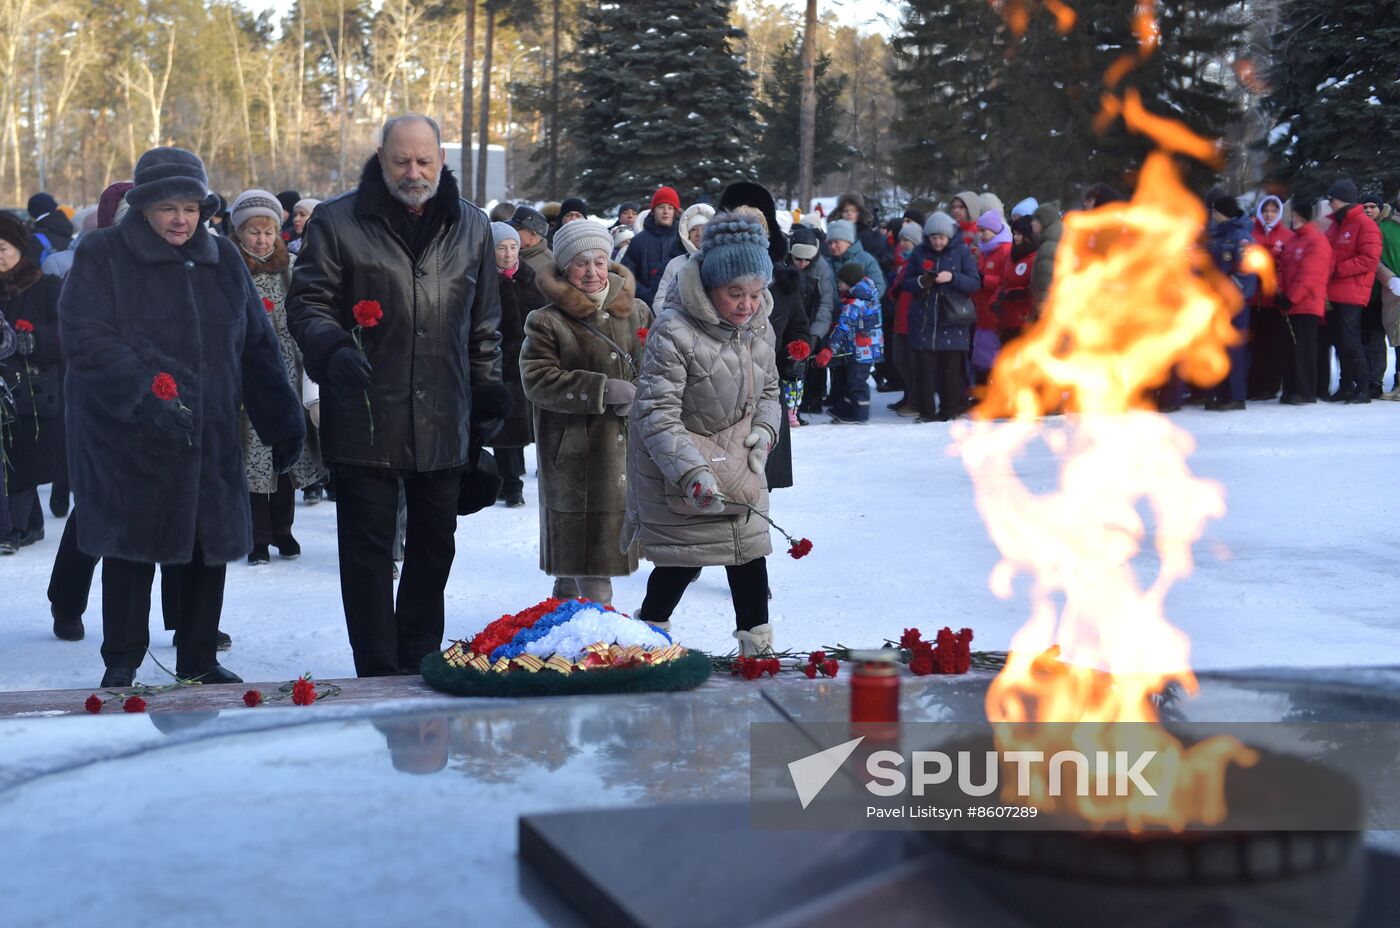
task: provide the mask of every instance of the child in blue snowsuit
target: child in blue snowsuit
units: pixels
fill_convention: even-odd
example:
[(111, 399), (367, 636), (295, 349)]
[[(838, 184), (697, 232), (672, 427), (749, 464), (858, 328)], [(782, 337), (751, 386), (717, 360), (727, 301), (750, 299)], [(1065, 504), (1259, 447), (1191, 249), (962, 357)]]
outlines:
[(870, 410), (870, 389), (869, 378), (873, 365), (884, 360), (884, 348), (879, 295), (873, 282), (863, 274), (859, 264), (850, 263), (841, 267), (837, 275), (839, 316), (827, 338), (834, 378), (839, 376), (845, 381), (846, 392), (833, 407), (832, 422), (838, 424), (855, 424), (868, 422)]

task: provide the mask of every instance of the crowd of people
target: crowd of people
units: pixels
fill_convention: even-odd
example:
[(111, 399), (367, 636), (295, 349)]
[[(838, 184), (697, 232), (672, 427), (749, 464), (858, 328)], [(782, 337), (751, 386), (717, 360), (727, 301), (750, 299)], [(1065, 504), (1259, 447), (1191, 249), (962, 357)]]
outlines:
[[(523, 507), (526, 446), (537, 445), (541, 567), (557, 597), (613, 603), (613, 579), (654, 564), (636, 616), (668, 633), (683, 592), (705, 566), (727, 569), (740, 651), (754, 655), (772, 648), (767, 567), (769, 490), (792, 486), (790, 433), (823, 413), (837, 426), (869, 423), (873, 393), (900, 394), (888, 407), (919, 424), (967, 415), (1002, 350), (1037, 321), (1053, 285), (1064, 220), (1060, 207), (1028, 197), (1008, 209), (992, 192), (961, 191), (941, 204), (917, 202), (884, 224), (859, 193), (840, 196), (830, 216), (783, 211), (760, 184), (732, 183), (717, 201), (688, 204), (668, 185), (598, 221), (581, 198), (478, 209), (461, 196), (433, 120), (412, 114), (388, 120), (354, 190), (324, 200), (254, 189), (226, 201), (210, 191), (203, 161), (182, 148), (153, 148), (92, 207), (70, 212), (45, 192), (28, 201), (28, 219), (0, 212), (0, 406), (5, 418), (0, 554), (16, 554), (45, 535), (38, 487), (52, 483), (51, 512), (67, 516), (48, 588), (55, 636), (81, 640), (93, 573), (102, 562), (103, 686), (129, 685), (149, 645), (150, 590), (159, 565), (165, 626), (175, 632), (178, 675), (208, 683), (238, 680), (217, 660), (232, 638), (219, 628), (227, 564), (296, 558), (295, 503), (335, 502), (342, 600), (356, 669), (361, 676), (415, 672), (421, 657), (441, 647), (457, 519), (492, 504)], [(1364, 403), (1385, 396), (1386, 342), (1400, 347), (1400, 218), (1378, 191), (1341, 178), (1322, 201), (1207, 193), (1203, 253), (1239, 293), (1230, 373), (1220, 384), (1193, 390), (1174, 378), (1156, 396), (1164, 412), (1195, 402), (1227, 412), (1253, 401)], [(1262, 286), (1246, 256), (1258, 244), (1274, 259), (1279, 286)], [(1086, 191), (1080, 209), (1103, 208), (1126, 198), (1102, 183)], [(1330, 391), (1333, 353), (1341, 375)]]

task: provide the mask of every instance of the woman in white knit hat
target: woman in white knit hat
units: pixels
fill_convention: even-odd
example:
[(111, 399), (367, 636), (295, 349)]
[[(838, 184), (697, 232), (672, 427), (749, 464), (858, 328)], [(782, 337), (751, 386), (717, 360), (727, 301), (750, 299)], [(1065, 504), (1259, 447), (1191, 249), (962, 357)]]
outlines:
[(291, 223), (291, 228), (287, 242), (288, 251), (293, 255), (298, 254), (301, 248), (306, 225), (312, 213), (321, 201), (313, 198), (302, 198), (296, 202), (292, 210)]
[[(285, 301), (290, 282), (292, 258), (280, 233), (281, 206), (274, 194), (253, 188), (240, 194), (229, 210), (236, 243), (274, 327), (287, 377), (299, 400), (303, 400), (303, 364), (301, 354), (287, 327)], [(301, 548), (292, 533), (295, 508), (295, 491), (319, 484), (327, 476), (313, 441), (309, 439), (297, 464), (291, 471), (279, 475), (273, 466), (271, 449), (262, 442), (244, 412), (242, 430), (253, 531), (253, 547), (247, 562), (255, 566), (270, 563), (270, 547), (275, 546), (281, 558), (298, 558)]]
[(629, 575), (638, 569), (637, 546), (618, 550), (626, 506), (627, 424), (651, 313), (647, 304), (635, 297), (636, 283), (630, 270), (609, 260), (613, 239), (603, 223), (584, 219), (565, 224), (554, 234), (554, 265), (540, 270), (535, 281), (550, 304), (529, 314), (520, 366), (525, 392), (533, 407), (539, 474), (541, 568), (555, 579), (553, 595), (561, 599), (579, 597), (606, 604), (612, 601), (612, 577)]

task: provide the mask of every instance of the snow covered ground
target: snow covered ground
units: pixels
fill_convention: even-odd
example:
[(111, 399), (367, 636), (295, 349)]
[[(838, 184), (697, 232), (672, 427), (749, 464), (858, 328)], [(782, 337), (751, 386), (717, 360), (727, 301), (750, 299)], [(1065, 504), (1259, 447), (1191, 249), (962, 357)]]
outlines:
[[(1196, 667), (1400, 665), (1400, 505), (1394, 485), (1400, 470), (1400, 406), (1381, 402), (1363, 406), (1293, 408), (1253, 403), (1245, 413), (1218, 414), (1190, 408), (1172, 418), (1198, 438), (1192, 469), (1227, 486), (1229, 515), (1211, 524), (1196, 550), (1197, 571), (1168, 598), (1169, 618), (1191, 636)], [(775, 493), (772, 516), (789, 531), (816, 543), (811, 556), (796, 562), (780, 552), (770, 560), (776, 645), (804, 649), (830, 644), (877, 645), (908, 627), (972, 626), (978, 649), (1004, 649), (1025, 617), (1026, 599), (998, 600), (988, 591), (987, 577), (998, 556), (976, 513), (968, 475), (950, 451), (949, 426), (896, 419), (877, 394), (875, 422), (864, 428), (813, 424), (793, 435), (797, 487)], [(298, 560), (256, 568), (230, 564), (223, 624), (235, 646), (220, 659), (248, 680), (285, 680), (308, 670), (321, 679), (353, 675), (337, 580), (334, 505), (298, 505), (295, 531), (306, 553)], [(78, 643), (61, 642), (51, 635), (46, 586), (62, 523), (50, 519), (45, 541), (0, 560), (0, 690), (95, 686), (100, 678), (100, 570), (86, 618), (89, 637)], [(448, 590), (448, 636), (466, 636), (503, 613), (517, 611), (549, 595), (550, 580), (538, 571), (536, 486), (527, 476), (526, 509), (495, 508), (459, 522), (457, 558)], [(731, 649), (732, 612), (722, 569), (708, 569), (683, 600), (674, 624), (682, 642), (714, 652)], [(648, 572), (646, 563), (637, 575), (616, 580), (616, 604), (626, 612), (640, 605)], [(1050, 489), (1056, 470), (1044, 454), (1028, 458), (1019, 471), (1034, 489)], [(153, 602), (153, 652), (173, 668), (174, 653)], [(139, 679), (157, 684), (164, 676), (148, 658)]]

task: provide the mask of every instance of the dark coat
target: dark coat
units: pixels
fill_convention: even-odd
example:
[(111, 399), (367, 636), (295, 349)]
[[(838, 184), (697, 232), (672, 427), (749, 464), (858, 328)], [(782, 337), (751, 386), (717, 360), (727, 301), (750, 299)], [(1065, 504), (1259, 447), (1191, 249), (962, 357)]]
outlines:
[(502, 430), (491, 442), (493, 448), (520, 448), (531, 444), (534, 439), (531, 409), (526, 397), (520, 370), (520, 356), (525, 337), (525, 321), (531, 311), (549, 303), (537, 285), (535, 272), (525, 262), (519, 262), (512, 278), (499, 275), (501, 312), (502, 360), (503, 382), (511, 397), (511, 410)]
[(48, 240), (50, 253), (57, 253), (65, 251), (69, 248), (74, 236), (74, 229), (71, 222), (64, 213), (56, 210), (45, 215), (32, 225), (29, 249), (26, 254), (35, 265), (40, 265), (45, 247), (39, 236), (41, 235)]
[(676, 219), (669, 228), (656, 226), (654, 214), (647, 214), (643, 231), (632, 238), (621, 263), (631, 271), (636, 281), (636, 297), (649, 305), (653, 303), (664, 270), (673, 257), (686, 253), (679, 236), (679, 212)]
[[(12, 493), (55, 481), (66, 476), (66, 449), (62, 391), (64, 371), (59, 335), (58, 304), (62, 281), (57, 277), (41, 275), (37, 267), (26, 259), (16, 266), (9, 281), (0, 280), (0, 310), (11, 325), (25, 320), (32, 325), (33, 351), (26, 357), (17, 353), (0, 364), (0, 375), (10, 386), (19, 416), (4, 437), (9, 466), (7, 490)], [(18, 291), (5, 298), (12, 287)]]
[(1253, 244), (1252, 220), (1245, 215), (1213, 225), (1209, 233), (1207, 249), (1217, 270), (1229, 277), (1241, 293), (1247, 306), (1258, 290), (1258, 276), (1244, 272), (1243, 265), (1246, 249)]
[[(769, 291), (773, 298), (773, 307), (769, 321), (768, 331), (775, 340), (775, 358), (780, 378), (787, 381), (801, 381), (805, 375), (805, 362), (793, 360), (786, 350), (786, 345), (793, 341), (801, 341), (811, 345), (807, 315), (807, 277), (795, 267), (784, 264), (775, 266)], [(787, 416), (783, 415), (780, 422), (780, 434), (766, 464), (766, 473), (770, 489), (793, 487), (790, 431)], [(786, 395), (780, 390), (780, 395), (786, 409)]]
[[(915, 350), (970, 351), (973, 323), (952, 326), (939, 318), (939, 298), (969, 301), (981, 285), (975, 258), (959, 236), (954, 235), (942, 252), (935, 252), (926, 239), (915, 248), (908, 260), (912, 269), (901, 278), (900, 288), (911, 293), (908, 322), (910, 347)], [(918, 282), (927, 275), (929, 281), (943, 271), (950, 271), (954, 278), (946, 284), (933, 284), (927, 291)], [(932, 267), (925, 270), (925, 262), (932, 262)]]
[(532, 312), (527, 319), (520, 362), (525, 391), (533, 407), (540, 489), (540, 566), (545, 573), (558, 577), (606, 577), (631, 575), (638, 567), (638, 548), (618, 549), (626, 510), (627, 420), (603, 404), (607, 379), (637, 380), (644, 343), (638, 331), (651, 326), (650, 307), (635, 298), (635, 281), (622, 265), (610, 265), (608, 294), (601, 308), (566, 280), (557, 269), (546, 269), (536, 280), (551, 305)]
[[(321, 386), (321, 446), (325, 462), (427, 472), (460, 467), (467, 462), (474, 395), (497, 404), (501, 395), (500, 305), (492, 235), (485, 213), (463, 200), (451, 172), (444, 167), (431, 213), (435, 226), (418, 258), (387, 217), (404, 209), (385, 187), (378, 159), (372, 156), (363, 171), (359, 188), (320, 204), (307, 224), (287, 303), (289, 327), (302, 350), (309, 376)], [(363, 300), (379, 301), (384, 315), (379, 325), (362, 333), (362, 342), (374, 375), (367, 391), (373, 418), (373, 439), (363, 393), (346, 391), (327, 380), (327, 362), (338, 349), (354, 346), (352, 306)], [(478, 402), (477, 417), (493, 418), (500, 410), (487, 410)]]
[[(161, 239), (134, 209), (115, 227), (84, 235), (60, 300), (60, 323), (67, 366), (65, 386), (70, 477), (77, 506), (83, 511), (77, 544), (87, 555), (163, 563), (188, 563), (198, 543), (205, 563), (220, 564), (243, 558), (252, 547), (249, 501), (240, 431), (240, 406), (268, 444), (305, 440), (304, 413), (289, 383), (274, 330), (236, 245), (201, 228), (178, 250)], [(161, 371), (174, 376), (181, 400), (193, 413), (194, 429), (190, 436), (157, 426), (153, 419), (166, 402), (152, 394), (152, 382)]]

